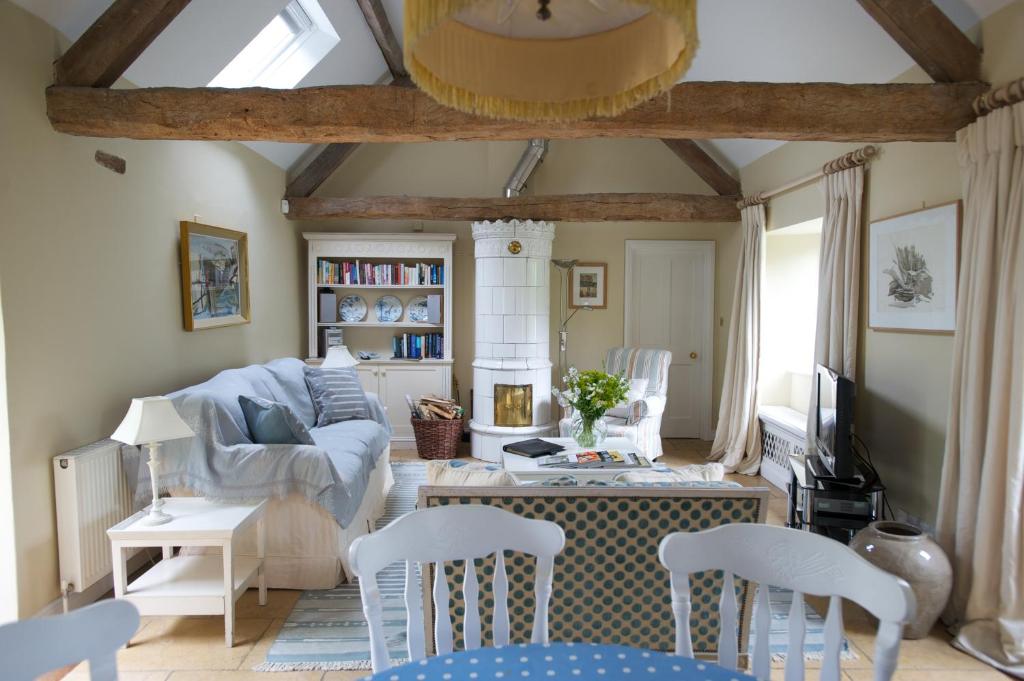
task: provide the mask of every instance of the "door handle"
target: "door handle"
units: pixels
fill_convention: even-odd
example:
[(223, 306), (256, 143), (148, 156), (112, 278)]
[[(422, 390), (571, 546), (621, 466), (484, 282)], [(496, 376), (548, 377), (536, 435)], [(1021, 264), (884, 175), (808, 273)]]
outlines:
[(689, 356), (690, 356), (691, 359), (697, 359), (698, 355), (698, 353), (696, 352), (690, 352)]

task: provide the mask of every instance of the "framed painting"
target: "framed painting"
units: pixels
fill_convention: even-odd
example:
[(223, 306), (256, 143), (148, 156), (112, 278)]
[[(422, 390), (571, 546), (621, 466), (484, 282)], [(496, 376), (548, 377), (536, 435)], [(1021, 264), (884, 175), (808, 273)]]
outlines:
[(569, 275), (569, 308), (607, 308), (607, 263), (578, 263), (571, 268)]
[(250, 323), (251, 319), (250, 311), (247, 233), (182, 220), (180, 227), (181, 273), (184, 328), (188, 331)]
[(869, 327), (875, 330), (952, 333), (955, 327), (962, 202), (957, 201), (872, 222), (869, 229)]

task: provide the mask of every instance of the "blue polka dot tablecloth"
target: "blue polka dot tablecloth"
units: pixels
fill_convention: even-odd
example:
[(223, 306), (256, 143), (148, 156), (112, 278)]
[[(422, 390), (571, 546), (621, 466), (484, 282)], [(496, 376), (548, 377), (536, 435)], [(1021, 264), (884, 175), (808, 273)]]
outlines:
[(498, 648), (485, 648), (429, 658), (385, 671), (366, 678), (379, 681), (546, 681), (550, 679), (613, 681), (629, 680), (644, 681), (747, 681), (753, 678), (739, 672), (727, 670), (712, 663), (655, 652), (614, 645), (558, 643), (521, 645)]

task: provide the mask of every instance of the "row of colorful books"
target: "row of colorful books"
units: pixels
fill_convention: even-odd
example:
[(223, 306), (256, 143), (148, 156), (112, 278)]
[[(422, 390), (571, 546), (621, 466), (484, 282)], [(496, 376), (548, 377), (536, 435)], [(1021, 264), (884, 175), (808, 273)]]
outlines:
[(444, 265), (424, 263), (409, 265), (401, 263), (388, 263), (382, 264), (364, 263), (358, 260), (354, 261), (337, 262), (321, 259), (318, 262), (318, 283), (322, 285), (361, 285), (366, 286), (389, 285), (433, 285), (440, 286), (444, 284)]
[(392, 341), (393, 359), (444, 359), (444, 349), (443, 334), (439, 333), (421, 334), (406, 334), (395, 336)]

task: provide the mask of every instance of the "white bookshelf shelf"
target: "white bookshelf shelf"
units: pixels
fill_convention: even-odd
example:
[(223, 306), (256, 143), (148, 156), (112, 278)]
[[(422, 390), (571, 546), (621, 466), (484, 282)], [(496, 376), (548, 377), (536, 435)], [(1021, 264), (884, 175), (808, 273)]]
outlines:
[[(453, 344), (452, 321), (453, 299), (453, 234), (419, 233), (385, 234), (361, 233), (308, 233), (303, 234), (308, 243), (308, 363), (315, 366), (321, 362), (324, 352), (322, 337), (326, 328), (343, 329), (344, 342), (354, 357), (360, 351), (379, 352), (380, 359), (360, 361), (356, 369), (364, 389), (377, 394), (386, 407), (393, 429), (392, 442), (413, 442), (414, 438), (405, 397), (431, 394), (452, 397)], [(422, 264), (443, 265), (443, 284), (320, 284), (319, 259), (333, 262), (356, 261), (377, 265), (400, 264), (408, 266)], [(419, 295), (442, 294), (442, 324), (406, 321), (377, 322), (373, 309), (375, 300), (386, 293), (398, 297), (406, 308), (411, 300)], [(320, 296), (332, 294), (337, 301), (350, 292), (360, 292), (368, 307), (366, 320), (359, 322), (319, 322)], [(417, 360), (391, 359), (393, 338), (401, 334), (442, 334), (443, 357)]]
[(321, 322), (316, 325), (322, 327), (351, 327), (374, 328), (386, 328), (407, 329), (411, 328), (428, 329), (445, 329), (445, 324), (433, 324), (418, 322)]
[(442, 290), (446, 287), (443, 284), (439, 285), (373, 285), (351, 284), (325, 284), (318, 283), (317, 288), (354, 289), (395, 289), (418, 290)]

